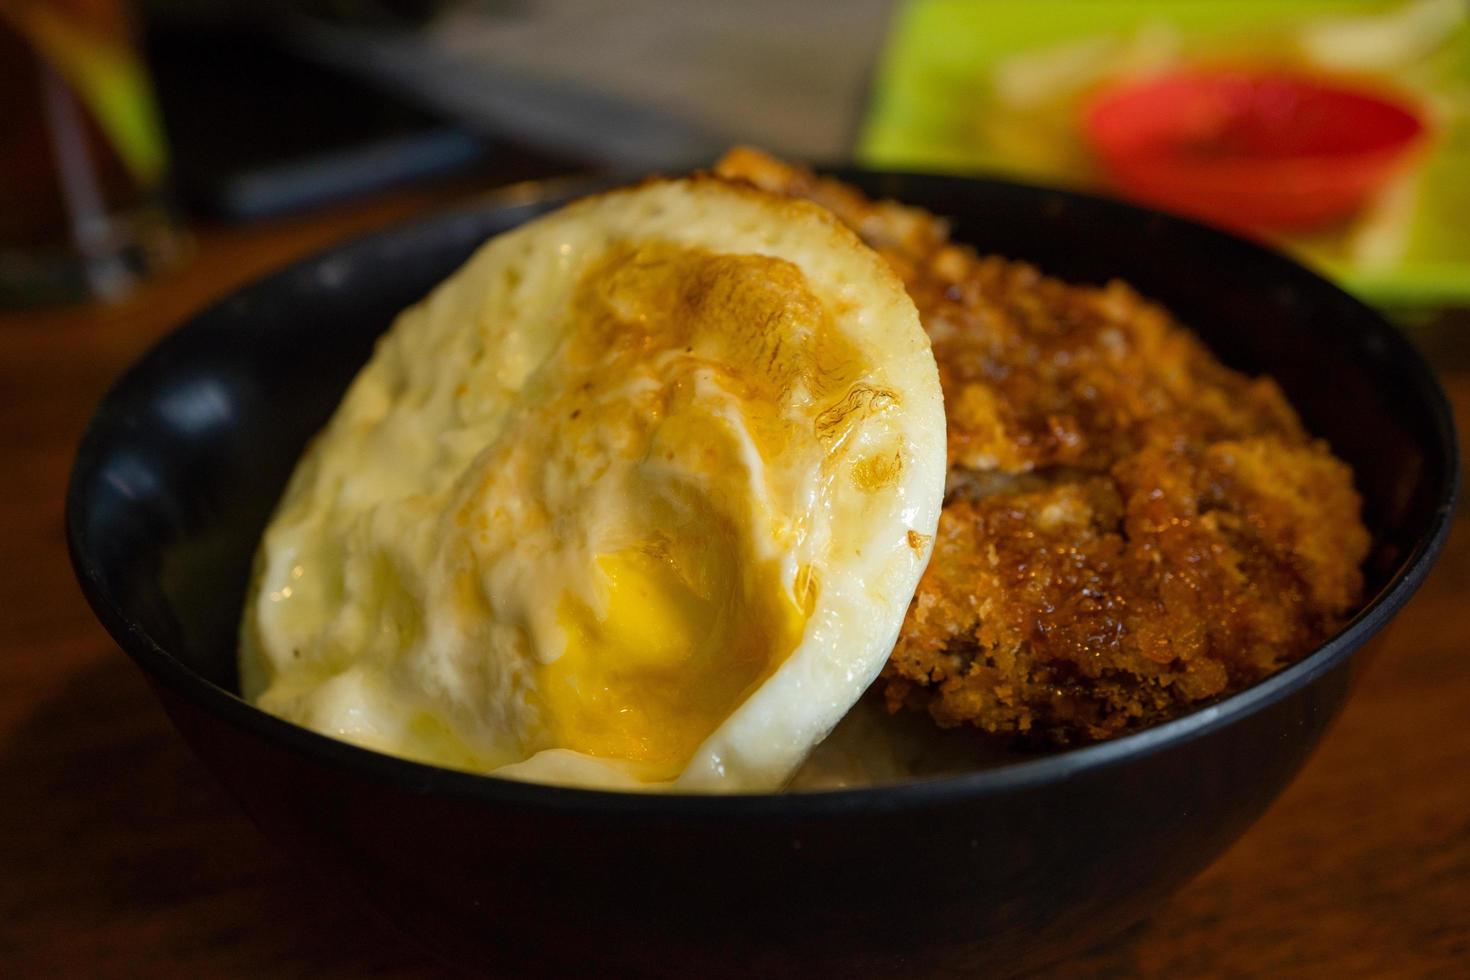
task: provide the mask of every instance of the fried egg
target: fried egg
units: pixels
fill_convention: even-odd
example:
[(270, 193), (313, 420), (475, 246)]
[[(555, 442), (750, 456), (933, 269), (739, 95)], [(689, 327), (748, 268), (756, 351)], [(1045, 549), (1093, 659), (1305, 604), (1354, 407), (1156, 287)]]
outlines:
[(911, 300), (885, 263), (823, 209), (711, 177), (658, 181), (585, 199), (492, 239), (424, 300), (399, 316), (297, 467), (259, 548), (241, 631), (241, 686), (251, 702), (289, 721), (373, 749), (433, 764), (527, 780), (606, 788), (726, 792), (777, 790), (858, 698), (886, 661), (927, 560), (942, 500), (946, 425), (935, 362)]

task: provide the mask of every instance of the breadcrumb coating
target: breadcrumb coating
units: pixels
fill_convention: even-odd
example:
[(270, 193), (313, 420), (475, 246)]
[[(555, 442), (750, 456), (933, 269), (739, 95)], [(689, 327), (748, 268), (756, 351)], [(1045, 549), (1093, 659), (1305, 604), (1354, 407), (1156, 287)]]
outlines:
[(1172, 717), (1202, 702), (1246, 687), (1305, 655), (1337, 630), (1362, 597), (1361, 564), (1369, 545), (1350, 468), (1307, 433), (1274, 380), (1244, 376), (1220, 364), (1194, 335), (1122, 281), (1096, 287), (1063, 283), (1025, 263), (984, 255), (950, 241), (945, 222), (915, 207), (869, 200), (853, 188), (742, 148), (727, 155), (715, 172), (779, 193), (808, 198), (830, 209), (886, 258), (904, 281), (934, 345), (948, 417), (948, 492), (933, 552), (881, 681), (889, 708), (925, 710), (942, 728), (970, 724), (990, 732), (1065, 743), (1106, 738)]

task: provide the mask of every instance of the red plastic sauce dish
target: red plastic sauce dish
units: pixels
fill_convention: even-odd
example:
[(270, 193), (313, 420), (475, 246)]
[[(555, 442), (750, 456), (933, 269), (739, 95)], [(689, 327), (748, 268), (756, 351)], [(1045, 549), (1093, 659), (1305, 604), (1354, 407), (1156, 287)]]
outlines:
[(1287, 72), (1201, 71), (1179, 72), (1116, 86), (1100, 93), (1085, 106), (1082, 121), (1083, 134), (1111, 180), (1121, 191), (1146, 203), (1245, 231), (1305, 231), (1349, 217), (1408, 163), (1427, 132), (1419, 109), (1387, 93)]

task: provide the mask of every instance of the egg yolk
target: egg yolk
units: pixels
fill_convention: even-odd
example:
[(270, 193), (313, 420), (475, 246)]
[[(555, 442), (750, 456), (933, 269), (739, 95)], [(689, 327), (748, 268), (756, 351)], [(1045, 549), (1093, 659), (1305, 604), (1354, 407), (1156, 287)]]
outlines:
[(716, 561), (705, 581), (690, 581), (670, 559), (640, 549), (600, 555), (595, 562), (605, 600), (600, 611), (569, 595), (563, 598), (559, 618), (567, 640), (562, 655), (542, 671), (542, 694), (558, 745), (595, 756), (635, 762), (643, 779), (672, 779), (720, 722), (785, 659), (800, 638), (806, 616), (776, 580), (774, 566), (741, 576), (734, 565)]

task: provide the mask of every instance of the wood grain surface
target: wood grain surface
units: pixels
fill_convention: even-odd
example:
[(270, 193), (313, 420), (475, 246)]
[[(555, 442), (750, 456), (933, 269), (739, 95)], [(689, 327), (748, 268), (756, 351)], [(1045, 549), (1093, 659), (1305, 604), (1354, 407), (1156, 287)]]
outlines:
[[(405, 192), (302, 218), (240, 228), (199, 229), (192, 260), (116, 304), (0, 315), (0, 770), (0, 976), (434, 976), (439, 968), (324, 892), (271, 848), (174, 734), (138, 673), (95, 622), (73, 582), (63, 543), (62, 497), (71, 456), (89, 413), (111, 380), (155, 339), (209, 301), (278, 265), (350, 235), (462, 199), (475, 185)], [(1387, 629), (1344, 713), (1301, 775), (1255, 827), (1157, 913), (1108, 945), (1051, 971), (1057, 976), (1465, 976), (1470, 968), (1470, 531), (1458, 518), (1448, 549), (1421, 592)], [(1414, 331), (1450, 390), (1462, 435), (1470, 431), (1470, 316), (1448, 314)]]

